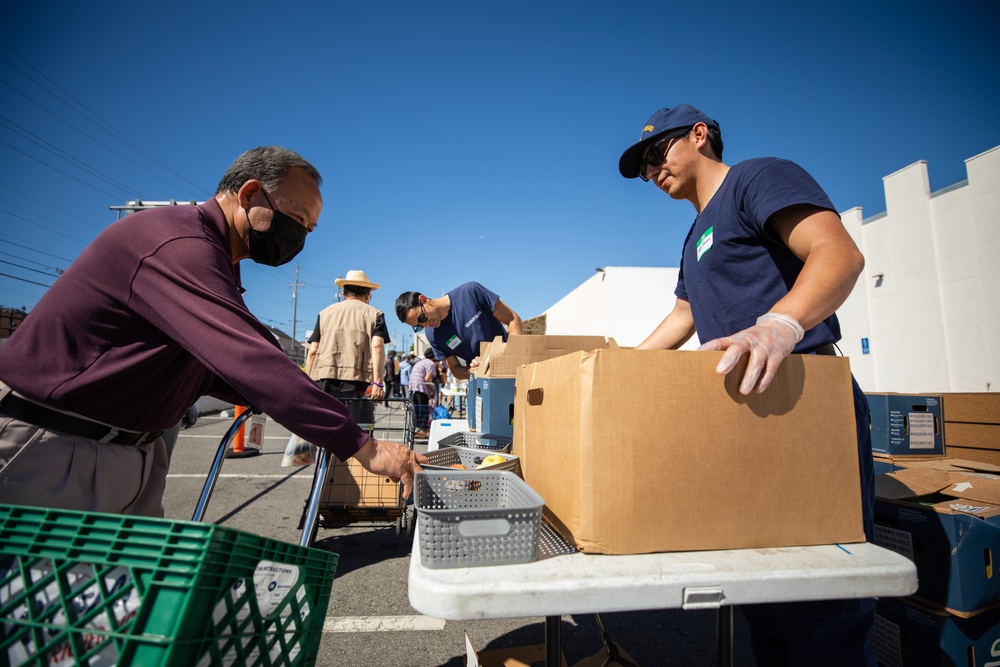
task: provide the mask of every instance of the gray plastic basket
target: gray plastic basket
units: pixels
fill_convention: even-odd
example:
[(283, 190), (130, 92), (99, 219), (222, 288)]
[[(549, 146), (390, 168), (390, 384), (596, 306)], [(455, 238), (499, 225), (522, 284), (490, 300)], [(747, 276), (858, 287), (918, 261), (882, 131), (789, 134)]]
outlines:
[(439, 447), (450, 447), (455, 446), (479, 448), (499, 452), (509, 452), (512, 444), (512, 437), (496, 434), (465, 432), (457, 432), (449, 435), (441, 439), (438, 443)]
[[(422, 466), (426, 469), (452, 469), (451, 466), (455, 464), (462, 464), (469, 470), (491, 471), (496, 470), (507, 470), (523, 478), (519, 461), (519, 457), (515, 455), (476, 448), (462, 447), (446, 447), (435, 450), (425, 453), (430, 463)], [(482, 468), (477, 468), (487, 456), (501, 456), (505, 461)]]
[(540, 519), (544, 501), (530, 486), (514, 473), (507, 471), (470, 471), (452, 470), (445, 472), (424, 470), (415, 476), (415, 497), (421, 558), (424, 566), (433, 569), (510, 564), (531, 562), (537, 560)]

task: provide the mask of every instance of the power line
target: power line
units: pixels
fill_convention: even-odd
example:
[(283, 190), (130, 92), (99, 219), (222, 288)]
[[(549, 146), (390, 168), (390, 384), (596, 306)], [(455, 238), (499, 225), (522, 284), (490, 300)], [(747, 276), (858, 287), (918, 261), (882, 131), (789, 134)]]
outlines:
[(9, 278), (23, 282), (32, 284), (48, 288), (52, 286), (49, 284), (45, 284), (4, 273), (0, 273), (0, 277), (1, 276)]
[[(4, 260), (0, 260), (0, 263), (5, 264), (19, 268), (42, 274), (48, 276), (52, 276), (52, 272), (32, 268)], [(63, 271), (58, 270), (60, 274)]]
[(10, 129), (29, 141), (49, 152), (113, 186), (121, 188), (125, 191), (136, 191), (137, 189), (115, 180), (101, 173), (77, 158), (48, 142), (6, 117), (0, 114), (0, 120), (14, 127)]
[(120, 199), (120, 197), (101, 189), (96, 186), (62, 170), (4, 141), (0, 139), (0, 143), (48, 167), (101, 193), (113, 199)]
[[(185, 176), (151, 154), (121, 132), (67, 91), (3, 42), (0, 43), (3, 47), (51, 84), (64, 95), (93, 117), (89, 118), (76, 109), (72, 109), (94, 124), (100, 123), (107, 132), (145, 157), (193, 186), (200, 192), (204, 192), (204, 185), (193, 182)], [(0, 59), (54, 97), (59, 98), (45, 87), (8, 60), (0, 56)]]
[(24, 245), (17, 243), (6, 238), (1, 242), (5, 243), (30, 250), (39, 254), (45, 255), (71, 263), (73, 260), (39, 250), (30, 246)]
[(0, 184), (17, 193), (22, 196), (41, 204), (67, 218), (74, 219), (84, 224), (92, 224), (93, 220), (86, 220), (76, 215), (62, 210), (54, 206), (50, 203), (46, 201), (27, 193), (8, 183), (0, 179)]

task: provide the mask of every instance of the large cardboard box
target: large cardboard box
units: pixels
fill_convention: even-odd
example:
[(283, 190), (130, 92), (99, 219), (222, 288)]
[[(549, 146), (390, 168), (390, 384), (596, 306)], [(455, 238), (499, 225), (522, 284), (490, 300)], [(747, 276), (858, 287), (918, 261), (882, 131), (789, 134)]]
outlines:
[(989, 424), (1000, 424), (1000, 392), (957, 392), (941, 394), (945, 410), (946, 421), (950, 421)]
[(1000, 465), (1000, 450), (992, 449), (969, 447), (965, 447), (953, 445), (949, 445), (948, 452), (958, 458), (967, 459), (994, 465)]
[(515, 372), (520, 365), (543, 361), (573, 352), (616, 347), (615, 341), (599, 336), (551, 336), (511, 335), (506, 342), (499, 335), (488, 345), (484, 343), (481, 350), (480, 364), (476, 371), (475, 402), (475, 416), (472, 423), (479, 432), (509, 436), (513, 436), (513, 423)]
[(1000, 555), (1000, 474), (1000, 469), (970, 461), (945, 459), (936, 461), (910, 462), (906, 468), (876, 477), (875, 519), (876, 523), (875, 543), (907, 556), (917, 567), (919, 587), (914, 597), (960, 616), (972, 616), (987, 609), (1000, 607), (1000, 577), (996, 576), (995, 565)]
[(519, 368), (516, 383), (514, 452), (520, 456), (526, 481), (546, 499), (547, 514), (566, 539), (585, 552), (619, 554), (667, 551), (793, 546), (863, 541), (856, 431), (849, 363), (846, 358), (795, 354), (783, 361), (771, 386), (763, 394), (741, 395), (737, 388), (747, 360), (726, 377), (714, 372), (722, 352), (611, 350), (576, 353)]
[(333, 461), (321, 493), (320, 504), (327, 507), (353, 509), (362, 508), (377, 512), (381, 509), (387, 508), (398, 509), (400, 505), (399, 490), (399, 483), (383, 475), (377, 475), (368, 471), (353, 457), (344, 462)]
[(1000, 610), (965, 619), (926, 607), (911, 599), (881, 598), (877, 602), (875, 623), (870, 642), (880, 665), (887, 667), (916, 667), (953, 665), (967, 667), (996, 667), (1000, 662)]
[(867, 393), (871, 414), (872, 451), (876, 453), (896, 455), (932, 455), (939, 456), (945, 454), (944, 421), (941, 395), (886, 393)]

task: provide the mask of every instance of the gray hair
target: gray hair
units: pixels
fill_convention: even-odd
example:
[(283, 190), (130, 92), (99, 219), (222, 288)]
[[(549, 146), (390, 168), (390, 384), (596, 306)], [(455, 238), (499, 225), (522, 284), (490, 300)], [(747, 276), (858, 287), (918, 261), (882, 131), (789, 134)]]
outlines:
[(235, 193), (248, 181), (254, 179), (261, 181), (265, 191), (273, 191), (280, 183), (289, 168), (299, 168), (305, 171), (316, 181), (317, 185), (322, 185), (322, 177), (314, 166), (294, 151), (278, 146), (262, 146), (248, 151), (239, 156), (226, 171), (218, 185), (216, 194)]

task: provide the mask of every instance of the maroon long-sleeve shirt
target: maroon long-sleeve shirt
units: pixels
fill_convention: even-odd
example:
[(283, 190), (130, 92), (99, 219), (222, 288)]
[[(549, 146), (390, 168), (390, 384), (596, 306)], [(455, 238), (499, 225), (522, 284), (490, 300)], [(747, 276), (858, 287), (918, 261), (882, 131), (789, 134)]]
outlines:
[(242, 298), (239, 269), (230, 258), (227, 222), (214, 198), (201, 206), (162, 207), (129, 215), (105, 229), (55, 282), (0, 350), (0, 379), (28, 398), (102, 422), (133, 431), (156, 431), (171, 427), (202, 394), (241, 404), (253, 405), (301, 437), (336, 454), (342, 461), (355, 453), (369, 438), (351, 420), (348, 409), (324, 392), (283, 353), (271, 333), (248, 310)]

